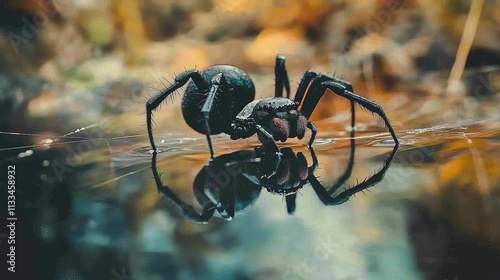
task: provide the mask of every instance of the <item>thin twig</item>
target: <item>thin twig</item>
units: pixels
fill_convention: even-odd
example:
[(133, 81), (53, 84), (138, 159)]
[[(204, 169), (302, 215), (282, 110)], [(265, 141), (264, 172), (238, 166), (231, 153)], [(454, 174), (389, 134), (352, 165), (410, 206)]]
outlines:
[(484, 0), (472, 0), (469, 12), (464, 28), (459, 46), (457, 52), (454, 64), (451, 70), (450, 75), (448, 82), (447, 92), (450, 93), (456, 89), (459, 82), (463, 74), (467, 58), (474, 40), (481, 15), (484, 4)]

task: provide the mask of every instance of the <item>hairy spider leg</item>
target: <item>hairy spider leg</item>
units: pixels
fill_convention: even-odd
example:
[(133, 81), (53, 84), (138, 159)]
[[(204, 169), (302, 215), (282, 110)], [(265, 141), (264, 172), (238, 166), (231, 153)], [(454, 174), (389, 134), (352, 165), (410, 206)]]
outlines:
[(350, 135), (350, 155), (349, 159), (348, 164), (345, 171), (344, 172), (332, 186), (332, 187), (327, 190), (328, 195), (332, 195), (341, 187), (342, 187), (351, 176), (353, 168), (355, 155), (355, 133), (354, 129), (352, 129)]
[[(300, 111), (308, 120), (314, 110), (316, 106), (319, 99), (314, 106), (309, 105), (305, 107), (304, 104), (309, 104), (307, 95), (313, 90), (313, 86), (323, 81), (335, 81), (345, 86), (349, 91), (353, 91), (352, 85), (346, 81), (340, 80), (324, 75), (319, 74), (311, 70), (307, 70), (302, 77), (295, 95), (294, 100), (300, 104), (301, 104)], [(307, 127), (311, 129), (312, 133), (308, 146), (311, 147), (316, 135), (317, 130), (315, 124), (309, 120)], [(353, 131), (355, 122), (355, 103), (350, 100), (351, 106), (351, 127)], [(310, 84), (309, 91), (306, 90)], [(314, 84), (311, 84), (312, 80)]]
[[(355, 153), (355, 131), (354, 127), (355, 123), (355, 103), (352, 101), (350, 101), (351, 105), (351, 120), (350, 143), (350, 156), (348, 164), (346, 169), (342, 175), (338, 179), (328, 191), (329, 194), (334, 194), (338, 188), (344, 185), (345, 183), (351, 176), (352, 171), (354, 163)], [(342, 81), (345, 87), (352, 90), (352, 86), (349, 82)], [(314, 140), (316, 133), (314, 129), (312, 134), (309, 146)], [(314, 125), (314, 123), (311, 124)], [(325, 77), (327, 76), (322, 76)], [(315, 129), (315, 125), (314, 128)]]
[(290, 85), (288, 76), (285, 64), (285, 57), (282, 55), (277, 55), (276, 57), (275, 68), (275, 97), (282, 97), (283, 93), (283, 85), (286, 91), (286, 97), (290, 99)]
[[(318, 84), (323, 81), (334, 81), (344, 86), (347, 90), (352, 92), (353, 90), (352, 84), (348, 82), (323, 75), (315, 73), (314, 71), (308, 70), (304, 75), (298, 88), (295, 101), (301, 102), (306, 89), (311, 80), (318, 78), (318, 79), (314, 81), (315, 85), (314, 88), (311, 84), (310, 92), (314, 91)], [(354, 130), (355, 122), (355, 103), (350, 99), (351, 109), (351, 118), (350, 147), (351, 145), (350, 154), (350, 158), (346, 169), (333, 186), (329, 189), (329, 193), (332, 194), (340, 187), (350, 178), (352, 171), (354, 163), (355, 151), (355, 128)], [(301, 108), (301, 112), (308, 117), (312, 112), (314, 110), (315, 106), (310, 109), (310, 113), (307, 109), (312, 107), (309, 102), (303, 102), (310, 107)], [(310, 122), (314, 129), (310, 129), (313, 131), (309, 144), (311, 146), (316, 134), (316, 131), (314, 123)], [(308, 127), (310, 125), (308, 122)]]
[(314, 141), (317, 133), (317, 128), (313, 121), (308, 121), (306, 125), (311, 131), (312, 132), (311, 135), (310, 139), (308, 143), (308, 148), (311, 148)]
[[(309, 96), (313, 93), (317, 92), (319, 87), (321, 87), (321, 83), (324, 82), (329, 81), (337, 83), (345, 87), (347, 91), (353, 92), (352, 84), (346, 81), (327, 76), (327, 75), (318, 74), (313, 71), (309, 70), (304, 74), (298, 89), (294, 100), (302, 104), (300, 108), (301, 113), (309, 119), (324, 93), (322, 94), (316, 94)], [(350, 99), (351, 109), (351, 127), (353, 130), (355, 123), (355, 103)], [(311, 84), (306, 94), (307, 87), (313, 78), (312, 84)]]
[(384, 162), (382, 169), (364, 181), (350, 188), (343, 191), (336, 196), (332, 196), (333, 192), (328, 191), (333, 189), (333, 187), (327, 190), (318, 180), (312, 173), (309, 175), (308, 179), (319, 199), (326, 205), (337, 205), (341, 204), (345, 202), (353, 195), (370, 187), (379, 183), (384, 177), (397, 152), (399, 146), (400, 145), (396, 144), (391, 152), (389, 156)]
[(342, 84), (337, 82), (328, 81), (326, 82), (322, 82), (317, 92), (312, 92), (313, 98), (319, 96), (318, 101), (328, 88), (330, 90), (335, 94), (338, 95), (358, 104), (373, 113), (379, 115), (390, 133), (395, 143), (395, 147), (399, 147), (399, 142), (395, 132), (385, 112), (381, 106), (376, 102), (356, 94), (346, 88), (346, 86)]
[(298, 87), (295, 95), (294, 100), (300, 104), (302, 103), (304, 95), (307, 89), (307, 88), (314, 77), (315, 78), (317, 75), (317, 73), (311, 70), (307, 70), (302, 77)]
[(209, 114), (211, 113), (216, 95), (217, 95), (221, 87), (226, 86), (227, 88), (226, 80), (222, 73), (218, 73), (213, 76), (211, 80), (211, 87), (207, 98), (202, 108), (201, 112), (203, 113), (205, 124), (205, 132), (209, 148), (212, 161), (214, 158), (214, 153), (211, 138), (211, 132), (209, 124)]
[(146, 104), (146, 110), (147, 126), (148, 134), (152, 149), (156, 152), (156, 147), (154, 141), (152, 127), (152, 111), (156, 109), (165, 99), (167, 97), (178, 89), (185, 85), (191, 78), (194, 83), (199, 90), (204, 92), (209, 90), (208, 86), (202, 77), (198, 70), (188, 70), (179, 74), (175, 79), (172, 85), (171, 85), (149, 99)]
[(202, 206), (202, 213), (200, 214), (191, 206), (182, 201), (170, 188), (162, 183), (159, 173), (158, 173), (156, 161), (157, 159), (157, 152), (153, 150), (152, 157), (152, 170), (154, 179), (159, 192), (161, 193), (169, 199), (178, 207), (179, 207), (184, 215), (195, 222), (202, 223), (206, 223), (213, 215), (216, 209), (215, 204), (210, 201), (206, 203)]
[(319, 165), (319, 163), (317, 157), (313, 148), (311, 147), (309, 150), (311, 155), (312, 161), (313, 161), (311, 165), (311, 166), (308, 167), (308, 174), (313, 174), (317, 169)]
[[(353, 128), (350, 133), (350, 155), (348, 163), (346, 169), (333, 185), (332, 187), (327, 190), (328, 195), (333, 195), (338, 189), (339, 188), (345, 184), (345, 183), (351, 176), (354, 163), (355, 153), (355, 131)], [(313, 149), (311, 149), (311, 154), (313, 154), (313, 160), (316, 159), (316, 169), (317, 167), (317, 160)], [(309, 174), (312, 174), (311, 170)]]
[[(296, 93), (294, 99), (294, 101), (299, 103), (300, 104), (302, 103), (304, 95), (307, 89), (307, 88), (311, 82), (318, 74), (315, 72), (311, 70), (307, 70), (302, 77), (300, 82)], [(306, 126), (310, 129), (312, 133), (310, 139), (308, 143), (308, 147), (311, 148), (314, 141), (317, 133), (317, 129), (315, 123), (309, 120)], [(307, 115), (306, 118), (308, 118)]]

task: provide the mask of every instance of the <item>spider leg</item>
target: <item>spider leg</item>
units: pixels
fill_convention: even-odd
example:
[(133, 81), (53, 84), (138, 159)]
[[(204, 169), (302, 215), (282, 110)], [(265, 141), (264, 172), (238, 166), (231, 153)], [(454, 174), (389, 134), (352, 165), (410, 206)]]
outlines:
[(202, 223), (206, 223), (213, 215), (217, 207), (211, 202), (207, 202), (202, 207), (203, 209), (200, 215), (192, 206), (187, 204), (180, 199), (178, 197), (168, 186), (162, 184), (160, 177), (158, 173), (156, 161), (157, 155), (156, 150), (152, 154), (152, 163), (151, 161), (152, 170), (155, 182), (159, 192), (160, 192), (170, 200), (178, 207), (182, 210), (183, 215), (187, 217), (195, 222)]
[[(313, 81), (301, 103), (302, 103), (300, 110), (305, 117), (309, 119), (312, 113), (319, 102), (325, 91), (322, 84), (324, 82), (334, 82), (344, 87), (347, 91), (353, 92), (353, 88), (351, 83), (324, 75), (315, 73), (311, 71), (313, 73), (306, 77), (309, 71), (304, 75), (303, 81), (305, 85), (303, 89), (301, 88), (302, 84), (302, 80), (296, 95), (304, 95), (305, 90), (307, 86), (306, 81), (314, 74), (315, 79)], [(351, 124), (354, 128), (355, 116), (355, 106), (352, 99), (351, 102)], [(299, 102), (301, 101), (295, 100)]]
[(298, 87), (295, 95), (294, 100), (300, 104), (302, 103), (304, 95), (308, 86), (314, 77), (315, 79), (318, 74), (317, 73), (311, 70), (307, 70), (302, 77)]
[(285, 64), (285, 57), (282, 55), (277, 55), (276, 57), (275, 70), (275, 97), (282, 97), (283, 93), (283, 86), (285, 87), (286, 93), (286, 97), (290, 99), (290, 85), (288, 76)]
[[(326, 82), (322, 82), (319, 88), (319, 92), (312, 94), (321, 97), (324, 93), (326, 89), (330, 89), (334, 93), (349, 100), (358, 104), (365, 108), (371, 112), (376, 114), (380, 116), (392, 137), (395, 143), (395, 147), (399, 147), (399, 142), (395, 132), (391, 124), (382, 107), (376, 102), (356, 94), (346, 88), (346, 86), (342, 84), (337, 82), (328, 81)], [(353, 107), (350, 108), (353, 109)]]
[(201, 111), (204, 115), (205, 127), (205, 132), (212, 160), (214, 159), (214, 153), (211, 138), (211, 132), (209, 124), (209, 115), (212, 110), (214, 101), (216, 96), (219, 91), (220, 87), (226, 86), (226, 81), (222, 73), (218, 73), (212, 77), (211, 83), (211, 87), (207, 98), (203, 106)]
[[(354, 115), (354, 102), (355, 102), (372, 112), (377, 114), (381, 117), (388, 129), (395, 143), (394, 147), (390, 155), (386, 160), (382, 169), (363, 182), (349, 189), (342, 192), (338, 195), (334, 197), (331, 196), (336, 190), (344, 184), (346, 180), (350, 177), (352, 170), (354, 154), (354, 130), (351, 130), (351, 156), (348, 167), (344, 173), (334, 185), (327, 191), (316, 178), (316, 177), (310, 173), (309, 180), (315, 191), (322, 202), (328, 205), (332, 205), (344, 203), (352, 195), (367, 188), (376, 184), (382, 180), (390, 165), (399, 147), (399, 142), (392, 126), (381, 106), (377, 103), (351, 92), (352, 86), (348, 83), (336, 80), (331, 80), (323, 81), (316, 79), (311, 86), (310, 93), (310, 97), (304, 101), (305, 112), (310, 114), (327, 89), (329, 89), (334, 93), (351, 101), (351, 109), (353, 117)], [(353, 127), (354, 121), (351, 122)]]
[(343, 203), (347, 201), (351, 196), (355, 194), (379, 183), (384, 177), (391, 163), (395, 156), (398, 149), (398, 145), (395, 145), (388, 158), (384, 162), (382, 169), (364, 181), (350, 188), (343, 191), (336, 196), (332, 196), (331, 189), (332, 191), (333, 187), (327, 191), (312, 173), (309, 175), (308, 179), (319, 199), (326, 205), (338, 205)]
[(355, 145), (354, 130), (351, 130), (350, 139), (350, 155), (347, 167), (345, 171), (344, 172), (333, 185), (332, 187), (327, 190), (328, 195), (332, 195), (341, 187), (342, 187), (351, 176), (354, 163), (355, 153)]
[(316, 171), (319, 165), (317, 157), (314, 150), (312, 146), (309, 149), (311, 156), (313, 162), (309, 168), (308, 166), (308, 174), (311, 174)]
[[(345, 184), (345, 182), (351, 177), (352, 169), (354, 164), (355, 150), (355, 130), (351, 128), (350, 137), (350, 156), (348, 164), (346, 169), (342, 175), (341, 175), (337, 181), (328, 191), (329, 194), (333, 194), (338, 188)], [(312, 129), (312, 134), (311, 138), (309, 142), (309, 146), (313, 160), (313, 165), (315, 161), (316, 167), (311, 173), (316, 169), (318, 164), (317, 159), (311, 145), (314, 141), (316, 133), (316, 127), (313, 122), (308, 122), (308, 128)], [(352, 101), (351, 104), (355, 104)]]
[[(336, 79), (328, 76), (315, 73), (314, 71), (308, 70), (304, 75), (302, 79), (298, 89), (295, 97), (295, 101), (301, 103), (300, 112), (308, 119), (317, 105), (324, 92), (324, 89), (322, 95), (317, 93), (322, 89), (318, 89), (321, 85), (322, 82), (329, 81), (334, 81), (344, 86), (348, 90), (352, 92), (353, 90), (352, 86), (349, 82), (341, 80)], [(315, 124), (309, 121), (306, 126), (311, 129), (312, 133), (308, 146), (310, 147), (314, 141), (316, 134), (316, 128)], [(352, 100), (350, 101), (351, 107), (351, 131), (355, 130), (354, 129), (355, 123), (355, 104)], [(304, 97), (308, 85), (314, 77), (314, 81), (312, 83), (306, 96)]]
[(312, 143), (314, 142), (317, 132), (317, 128), (314, 122), (308, 121), (306, 126), (312, 131), (310, 139), (308, 143), (308, 148), (312, 149)]
[(189, 70), (181, 73), (176, 77), (172, 85), (171, 85), (149, 99), (146, 104), (146, 117), (148, 134), (152, 149), (156, 152), (156, 147), (154, 141), (152, 127), (152, 111), (156, 109), (165, 99), (167, 97), (178, 89), (185, 85), (191, 78), (200, 91), (208, 91), (208, 86), (202, 77), (198, 70)]

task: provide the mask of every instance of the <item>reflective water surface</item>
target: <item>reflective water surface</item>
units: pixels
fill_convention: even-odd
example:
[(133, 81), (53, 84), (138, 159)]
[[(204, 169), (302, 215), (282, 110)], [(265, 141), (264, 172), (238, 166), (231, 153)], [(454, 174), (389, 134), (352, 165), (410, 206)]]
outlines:
[[(217, 159), (211, 164), (204, 136), (182, 136), (182, 131), (167, 133), (158, 130), (160, 151), (155, 159), (158, 176), (170, 192), (166, 199), (159, 193), (151, 166), (152, 155), (144, 133), (115, 135), (104, 120), (64, 135), (42, 135), (34, 133), (0, 133), (6, 139), (15, 139), (15, 144), (2, 150), (9, 162), (17, 166), (19, 179), (18, 200), (24, 206), (19, 210), (31, 230), (19, 235), (20, 241), (34, 240), (39, 252), (35, 256), (41, 266), (48, 265), (47, 276), (63, 279), (99, 279), (103, 276), (112, 279), (421, 279), (452, 279), (480, 274), (488, 279), (499, 273), (500, 228), (498, 224), (500, 171), (499, 128), (500, 116), (497, 112), (465, 120), (415, 129), (397, 129), (401, 146), (381, 182), (325, 207), (324, 198), (307, 180), (313, 174), (326, 189), (336, 184), (335, 197), (383, 169), (395, 145), (382, 126), (359, 127), (352, 142), (348, 132), (329, 128), (334, 122), (318, 120), (320, 132), (311, 152), (301, 140), (282, 145), (285, 155), (279, 168), (273, 167), (274, 156), (262, 154), (256, 139), (233, 141), (223, 135), (214, 138)], [(221, 202), (215, 209), (212, 205), (206, 224), (193, 223), (193, 213), (202, 213), (203, 204)], [(235, 166), (237, 180), (215, 168), (217, 160), (225, 157), (220, 166)], [(233, 193), (223, 193), (226, 179), (234, 185)], [(291, 196), (297, 205), (290, 209)], [(318, 167), (312, 171), (316, 156)], [(19, 145), (19, 138), (27, 144)]]

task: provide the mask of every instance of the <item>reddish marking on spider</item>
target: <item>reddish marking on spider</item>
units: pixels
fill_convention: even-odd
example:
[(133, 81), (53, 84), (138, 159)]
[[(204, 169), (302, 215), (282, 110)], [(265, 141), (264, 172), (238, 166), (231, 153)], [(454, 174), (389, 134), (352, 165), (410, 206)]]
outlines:
[(273, 118), (272, 123), (273, 134), (274, 136), (278, 136), (280, 141), (284, 142), (288, 139), (290, 130), (289, 125), (287, 121), (279, 118)]
[(302, 139), (304, 137), (308, 121), (306, 117), (302, 115), (301, 114), (298, 118), (297, 123), (297, 137), (298, 139)]

